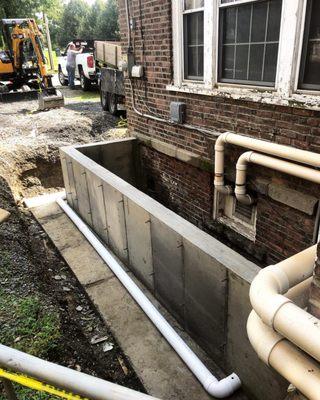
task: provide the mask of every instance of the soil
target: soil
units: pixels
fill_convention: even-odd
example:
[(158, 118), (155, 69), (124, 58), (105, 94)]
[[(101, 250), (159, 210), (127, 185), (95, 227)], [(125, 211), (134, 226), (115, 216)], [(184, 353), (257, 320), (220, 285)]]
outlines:
[[(102, 111), (97, 98), (79, 102), (78, 95), (63, 89), (67, 97), (66, 107), (39, 113), (35, 111), (37, 107), (37, 101), (26, 101), (7, 104), (0, 103), (0, 207), (12, 213), (8, 220), (0, 224), (0, 295), (39, 299), (43, 313), (55, 313), (58, 317), (58, 334), (53, 347), (49, 346), (43, 353), (48, 360), (142, 391), (143, 387), (108, 328), (103, 322), (75, 277), (63, 260), (41, 227), (23, 205), (22, 198), (59, 189), (63, 186), (60, 169), (58, 148), (64, 145), (104, 140), (125, 135), (125, 130), (114, 129), (120, 119)], [(6, 344), (18, 348), (23, 339), (15, 337), (12, 343), (4, 343), (0, 332), (0, 343)], [(10, 330), (11, 320), (3, 320), (0, 307), (0, 324)], [(92, 344), (93, 339), (107, 337), (104, 343)], [(108, 351), (102, 351), (106, 341), (114, 347)]]

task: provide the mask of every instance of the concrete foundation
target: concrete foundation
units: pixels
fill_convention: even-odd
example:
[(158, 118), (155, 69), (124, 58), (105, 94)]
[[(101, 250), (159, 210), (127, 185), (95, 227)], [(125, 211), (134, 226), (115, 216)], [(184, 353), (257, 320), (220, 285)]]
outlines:
[(259, 270), (257, 266), (148, 196), (143, 191), (143, 171), (139, 171), (139, 143), (137, 139), (131, 138), (91, 145), (60, 148), (63, 174), (68, 202), (94, 230), (99, 236), (168, 310), (174, 315), (186, 330), (219, 365), (228, 373), (235, 371), (240, 377), (247, 392), (252, 398), (268, 400), (281, 399), (285, 398), (287, 383), (260, 362), (248, 341), (246, 331), (246, 321), (251, 309), (248, 294), (250, 283)]

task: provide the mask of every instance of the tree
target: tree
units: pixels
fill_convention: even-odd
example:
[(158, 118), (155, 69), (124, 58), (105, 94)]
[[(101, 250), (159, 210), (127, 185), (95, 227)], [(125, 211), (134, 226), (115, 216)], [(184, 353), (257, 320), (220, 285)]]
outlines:
[(119, 35), (118, 12), (117, 0), (108, 0), (105, 4), (102, 11), (99, 16), (97, 21), (95, 33), (96, 35), (96, 39), (105, 40), (119, 40), (120, 35)]
[(27, 17), (35, 18), (37, 13), (43, 12), (50, 13), (54, 13), (57, 9), (61, 3), (61, 0), (0, 0), (0, 14), (1, 18), (29, 18)]
[(66, 46), (70, 41), (74, 39), (79, 38), (80, 30), (81, 26), (83, 26), (83, 21), (87, 18), (87, 14), (89, 13), (90, 9), (89, 5), (83, 0), (71, 0), (66, 4), (64, 6), (60, 23), (60, 29), (57, 36), (58, 42), (61, 46)]
[(88, 12), (84, 17), (81, 24), (79, 32), (79, 36), (86, 39), (96, 39), (97, 22), (104, 9), (104, 2), (101, 0), (95, 0), (95, 1), (91, 7)]

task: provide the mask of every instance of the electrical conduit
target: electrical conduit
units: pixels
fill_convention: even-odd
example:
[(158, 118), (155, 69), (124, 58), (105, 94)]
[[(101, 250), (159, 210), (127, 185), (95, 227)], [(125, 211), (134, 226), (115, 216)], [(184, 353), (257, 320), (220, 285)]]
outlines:
[(64, 200), (63, 198), (58, 198), (57, 202), (60, 206), (90, 243), (101, 257), (111, 269), (141, 308), (165, 338), (178, 354), (201, 383), (206, 391), (215, 398), (224, 398), (231, 395), (241, 386), (241, 382), (238, 376), (234, 373), (219, 381), (206, 367), (181, 338), (148, 299), (123, 269), (118, 262), (102, 243), (98, 240), (96, 236)]

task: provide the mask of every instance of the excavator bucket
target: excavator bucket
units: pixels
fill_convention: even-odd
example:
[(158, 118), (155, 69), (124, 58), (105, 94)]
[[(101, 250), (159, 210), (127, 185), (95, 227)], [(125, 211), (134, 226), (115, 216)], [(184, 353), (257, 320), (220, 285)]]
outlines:
[(64, 98), (61, 92), (58, 90), (52, 87), (41, 91), (38, 96), (39, 104), (39, 111), (47, 110), (49, 109), (63, 107), (64, 105)]

